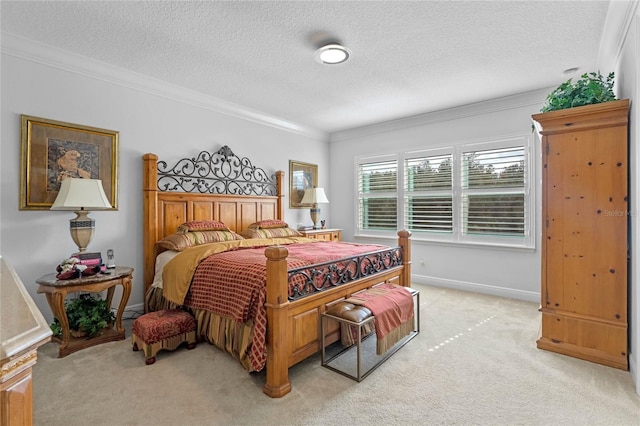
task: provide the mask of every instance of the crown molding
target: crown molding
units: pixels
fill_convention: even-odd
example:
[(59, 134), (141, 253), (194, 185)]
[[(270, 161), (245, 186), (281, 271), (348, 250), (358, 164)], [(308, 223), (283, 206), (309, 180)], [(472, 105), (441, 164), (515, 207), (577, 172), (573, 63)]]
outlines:
[(362, 137), (414, 127), (426, 125), (508, 110), (517, 108), (535, 106), (539, 107), (543, 105), (546, 97), (555, 87), (550, 87), (499, 98), (498, 98), (427, 113), (410, 116), (398, 119), (332, 133), (331, 132), (329, 142), (339, 142)]
[(200, 93), (189, 89), (121, 68), (96, 60), (3, 31), (0, 33), (1, 39), (0, 53), (14, 57), (114, 84), (215, 112), (220, 113), (319, 140), (324, 141), (328, 140), (328, 133), (301, 125), (287, 120)]
[(610, 1), (600, 42), (597, 64), (600, 69), (606, 74), (615, 69), (620, 57), (630, 27), (636, 13), (640, 13), (639, 4), (640, 0), (633, 0), (631, 1)]

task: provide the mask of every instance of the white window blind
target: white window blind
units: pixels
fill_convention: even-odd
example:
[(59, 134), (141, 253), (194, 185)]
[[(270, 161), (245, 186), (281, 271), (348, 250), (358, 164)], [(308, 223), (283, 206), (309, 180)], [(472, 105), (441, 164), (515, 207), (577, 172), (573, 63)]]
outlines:
[(531, 154), (531, 136), (523, 135), (504, 139), (483, 141), (409, 152), (356, 159), (358, 194), (358, 214), (357, 233), (394, 237), (397, 230), (408, 229), (414, 233), (414, 240), (493, 245), (530, 248), (535, 245), (535, 207), (530, 183), (534, 181)]
[(408, 229), (418, 232), (428, 232), (449, 233), (453, 232), (453, 205), (452, 182), (452, 154), (444, 154), (445, 155), (428, 156), (406, 159), (404, 167), (405, 222)]
[(396, 230), (398, 225), (397, 216), (397, 160), (384, 161), (374, 162), (360, 164), (358, 168), (359, 202), (359, 228), (363, 230)]
[(464, 152), (462, 157), (462, 207), (463, 233), (469, 235), (515, 236), (522, 237), (525, 233), (525, 151), (523, 146), (496, 149), (471, 151)]

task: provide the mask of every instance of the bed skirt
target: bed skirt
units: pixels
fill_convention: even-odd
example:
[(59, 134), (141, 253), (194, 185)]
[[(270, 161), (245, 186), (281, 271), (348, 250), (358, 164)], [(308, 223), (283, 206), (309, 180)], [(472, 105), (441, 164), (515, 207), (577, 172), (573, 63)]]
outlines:
[[(212, 344), (226, 352), (238, 360), (243, 367), (250, 372), (254, 371), (251, 366), (249, 356), (253, 333), (253, 322), (241, 324), (229, 319), (201, 309), (191, 309), (186, 307), (189, 312), (195, 317), (197, 325), (196, 336), (199, 341), (206, 341)], [(167, 300), (163, 296), (162, 288), (151, 287), (148, 292), (145, 298), (145, 304), (148, 311), (155, 311), (165, 309), (183, 308), (183, 307)]]

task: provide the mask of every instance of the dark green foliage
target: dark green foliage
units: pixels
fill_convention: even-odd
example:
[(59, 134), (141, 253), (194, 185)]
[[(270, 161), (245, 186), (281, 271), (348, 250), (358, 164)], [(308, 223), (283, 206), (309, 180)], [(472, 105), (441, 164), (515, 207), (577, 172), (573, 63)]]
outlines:
[[(111, 309), (107, 305), (106, 300), (101, 300), (99, 295), (95, 298), (88, 294), (82, 294), (77, 298), (69, 301), (65, 301), (65, 306), (70, 330), (83, 330), (89, 338), (98, 334), (116, 319)], [(54, 335), (59, 336), (62, 332), (59, 321), (56, 317), (50, 326)]]
[(409, 173), (412, 177), (412, 186), (414, 190), (445, 189), (450, 189), (452, 185), (452, 163), (451, 158), (447, 158), (439, 163), (437, 167), (433, 167), (428, 159), (425, 161), (414, 167), (409, 170)]
[(614, 81), (614, 73), (612, 72), (605, 78), (599, 73), (592, 72), (583, 74), (580, 79), (573, 83), (571, 79), (559, 86), (547, 96), (547, 100), (540, 112), (546, 112), (599, 103), (617, 100), (613, 91)]
[(467, 165), (468, 185), (469, 188), (485, 188), (493, 186), (502, 187), (519, 187), (524, 185), (524, 160), (517, 161), (505, 167), (501, 170), (495, 170), (494, 164), (484, 164), (476, 160), (476, 153), (472, 153), (465, 156), (465, 164)]
[(61, 325), (57, 318), (54, 318), (54, 323), (53, 321), (50, 325), (50, 327), (54, 336), (61, 336), (62, 334), (62, 330)]

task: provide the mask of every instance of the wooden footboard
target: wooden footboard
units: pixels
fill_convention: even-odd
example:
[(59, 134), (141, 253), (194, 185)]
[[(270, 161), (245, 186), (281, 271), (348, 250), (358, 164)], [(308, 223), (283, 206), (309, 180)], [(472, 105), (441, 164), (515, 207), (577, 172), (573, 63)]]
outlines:
[[(288, 274), (286, 258), (288, 254), (287, 248), (283, 246), (268, 247), (265, 251), (267, 259), (267, 295), (266, 299), (267, 317), (267, 348), (266, 383), (263, 388), (263, 392), (271, 397), (277, 398), (286, 395), (292, 388), (287, 374), (289, 367), (317, 352), (321, 349), (320, 321), (322, 313), (329, 307), (356, 292), (384, 282), (388, 282), (410, 287), (411, 261), (410, 231), (398, 231), (398, 244), (401, 249), (402, 257), (402, 264), (382, 272), (289, 302), (288, 283)], [(327, 329), (326, 344), (334, 343), (339, 337), (338, 326)]]

